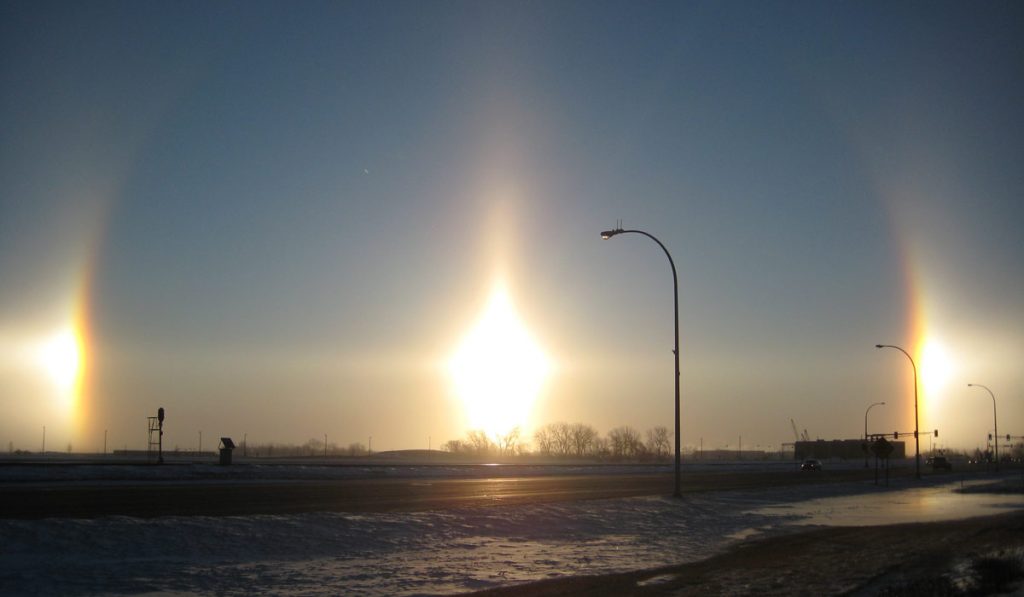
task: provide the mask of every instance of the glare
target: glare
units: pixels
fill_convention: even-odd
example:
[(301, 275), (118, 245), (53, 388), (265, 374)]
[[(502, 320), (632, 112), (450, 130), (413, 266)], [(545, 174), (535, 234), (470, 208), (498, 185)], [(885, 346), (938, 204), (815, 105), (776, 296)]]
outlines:
[(36, 352), (37, 362), (49, 376), (59, 391), (65, 394), (69, 394), (73, 391), (79, 376), (82, 361), (81, 350), (81, 344), (75, 330), (68, 328), (59, 332), (39, 345)]
[(550, 361), (518, 316), (503, 286), (498, 283), (492, 292), (488, 305), (479, 320), (463, 339), (448, 363), (448, 369), (458, 396), (464, 403), (465, 412), (470, 429), (482, 430), (493, 436), (506, 433), (514, 427), (524, 425), (551, 369)]
[(949, 381), (952, 376), (953, 362), (943, 344), (935, 339), (928, 339), (922, 347), (920, 371), (923, 388), (926, 392), (933, 394), (941, 390)]

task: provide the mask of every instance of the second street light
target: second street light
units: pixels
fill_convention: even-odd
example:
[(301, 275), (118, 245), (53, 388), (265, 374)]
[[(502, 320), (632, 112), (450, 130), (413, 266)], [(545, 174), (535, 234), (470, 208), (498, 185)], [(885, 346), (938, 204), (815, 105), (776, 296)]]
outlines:
[(989, 393), (992, 398), (993, 405), (994, 433), (993, 435), (995, 466), (997, 472), (999, 469), (998, 442), (998, 431), (996, 411), (996, 401), (993, 392), (988, 387), (981, 384), (968, 383), (968, 387), (979, 387), (984, 389)]
[(680, 386), (679, 345), (678, 281), (674, 262), (668, 250), (657, 238), (650, 234), (641, 230), (625, 230), (618, 226), (618, 228), (601, 232), (601, 239), (608, 239), (619, 234), (630, 233), (642, 234), (657, 243), (664, 252), (671, 266), (673, 281), (674, 297), (673, 301), (674, 311), (674, 347), (673, 351), (675, 364), (674, 376), (675, 400), (675, 414), (674, 418), (675, 434), (675, 466), (674, 497), (681, 497), (681, 453), (680, 430)]
[[(874, 406), (887, 404), (883, 401), (871, 404), (865, 411), (864, 426), (864, 430), (865, 446), (867, 446), (868, 436), (868, 413)], [(868, 459), (868, 454), (866, 449), (865, 451), (865, 468), (869, 468)]]
[(893, 345), (876, 344), (876, 348), (892, 348), (900, 351), (909, 359), (913, 369), (914, 379), (914, 396), (915, 418), (915, 429), (914, 433), (915, 439), (915, 477), (920, 480), (920, 459), (919, 440), (918, 417), (918, 384), (916, 364), (911, 356), (901, 347)]

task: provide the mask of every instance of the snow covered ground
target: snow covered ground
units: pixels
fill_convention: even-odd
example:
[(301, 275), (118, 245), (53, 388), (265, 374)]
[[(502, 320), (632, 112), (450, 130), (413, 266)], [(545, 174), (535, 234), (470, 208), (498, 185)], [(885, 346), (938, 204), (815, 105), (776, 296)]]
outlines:
[(1024, 508), (1024, 494), (953, 493), (961, 483), (950, 484), (946, 483), (909, 487), (910, 480), (900, 480), (887, 490), (866, 482), (694, 494), (683, 499), (643, 498), (459, 509), (427, 512), (371, 514), (320, 513), (282, 516), (133, 518), (0, 520), (0, 591), (4, 594), (59, 594), (186, 593), (315, 595), (334, 594), (398, 595), (461, 592), (556, 576), (609, 573), (703, 559), (749, 537), (792, 532), (801, 524), (885, 523), (935, 519), (936, 515), (953, 518), (997, 512), (1007, 508)]

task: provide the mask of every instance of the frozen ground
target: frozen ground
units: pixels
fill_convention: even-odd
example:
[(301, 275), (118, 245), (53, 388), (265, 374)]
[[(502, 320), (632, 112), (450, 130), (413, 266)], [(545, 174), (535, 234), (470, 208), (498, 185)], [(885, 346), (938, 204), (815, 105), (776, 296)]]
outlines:
[(704, 559), (748, 537), (793, 532), (801, 524), (866, 524), (930, 520), (993, 513), (1008, 508), (1024, 508), (1024, 494), (953, 493), (961, 483), (950, 484), (909, 487), (909, 480), (897, 481), (886, 491), (867, 482), (695, 494), (684, 499), (644, 498), (460, 509), (428, 512), (361, 515), (330, 513), (281, 516), (132, 518), (0, 520), (0, 592), (7, 594), (185, 593), (314, 595), (321, 594), (399, 594), (454, 593), (558, 576), (617, 572)]

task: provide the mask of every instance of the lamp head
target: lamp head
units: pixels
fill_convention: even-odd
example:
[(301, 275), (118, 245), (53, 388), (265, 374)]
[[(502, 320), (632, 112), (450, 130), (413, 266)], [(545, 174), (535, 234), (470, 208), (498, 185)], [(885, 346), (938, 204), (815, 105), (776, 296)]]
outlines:
[(614, 236), (623, 232), (623, 230), (621, 227), (615, 229), (603, 231), (601, 233), (601, 238), (606, 240)]
[(976, 384), (971, 383), (967, 383), (968, 387), (972, 387)]
[(878, 344), (876, 344), (875, 347), (880, 349), (884, 347), (884, 345)]

